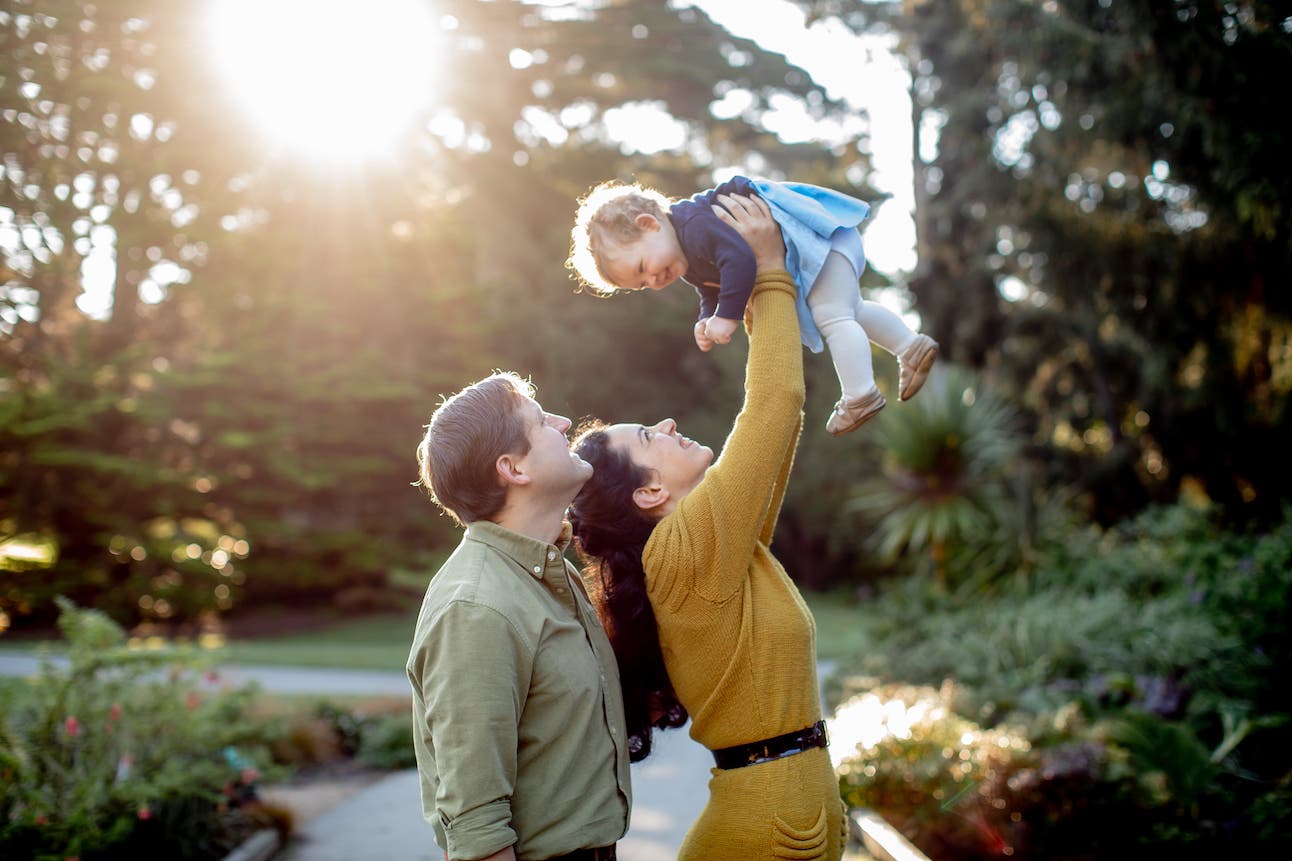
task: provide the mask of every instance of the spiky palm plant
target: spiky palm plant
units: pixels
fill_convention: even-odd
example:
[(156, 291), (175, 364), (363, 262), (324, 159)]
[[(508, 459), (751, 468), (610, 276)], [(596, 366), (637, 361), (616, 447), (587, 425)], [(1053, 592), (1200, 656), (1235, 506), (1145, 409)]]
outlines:
[(883, 561), (893, 563), (904, 553), (930, 560), (939, 585), (945, 587), (947, 554), (961, 546), (989, 539), (1009, 514), (1009, 496), (1005, 476), (1006, 469), (1021, 451), (1021, 441), (1014, 427), (1015, 412), (1003, 399), (986, 389), (970, 372), (948, 366), (932, 377), (915, 399), (888, 408), (875, 423), (873, 435), (883, 453), (880, 472), (860, 485), (851, 507), (878, 522), (873, 544)]

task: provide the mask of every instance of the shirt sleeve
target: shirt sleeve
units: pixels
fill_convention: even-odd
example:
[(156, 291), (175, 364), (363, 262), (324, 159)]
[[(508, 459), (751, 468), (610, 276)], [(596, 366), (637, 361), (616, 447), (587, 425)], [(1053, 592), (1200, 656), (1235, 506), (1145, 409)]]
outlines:
[(695, 255), (712, 262), (718, 273), (718, 285), (699, 284), (695, 287), (701, 298), (701, 320), (714, 315), (735, 320), (742, 319), (752, 291), (757, 273), (756, 258), (748, 243), (731, 227), (720, 220), (708, 208), (709, 204), (701, 204), (684, 229), (683, 245), (688, 249), (688, 256)]
[(446, 839), (449, 858), (483, 858), (516, 843), (517, 836), (512, 825), (511, 800), (517, 776), (518, 726), (532, 672), (534, 648), (503, 615), (488, 606), (460, 601), (449, 604), (431, 624), (421, 645), (422, 681), (426, 728), (434, 742), (438, 775), (436, 808)]
[(755, 257), (747, 242), (729, 226), (717, 220), (714, 215), (716, 226), (714, 240), (714, 257), (719, 273), (719, 287), (715, 315), (727, 319), (742, 320), (753, 289), (757, 270)]
[(703, 320), (713, 316), (717, 310), (719, 293), (717, 288), (708, 286), (699, 286), (695, 288), (700, 300), (700, 312), (699, 319)]

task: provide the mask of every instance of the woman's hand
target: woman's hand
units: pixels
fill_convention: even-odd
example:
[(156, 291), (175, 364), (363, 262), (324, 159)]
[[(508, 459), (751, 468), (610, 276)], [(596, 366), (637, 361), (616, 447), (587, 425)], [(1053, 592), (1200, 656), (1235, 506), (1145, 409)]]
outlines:
[(756, 196), (724, 195), (716, 197), (721, 206), (712, 206), (718, 218), (736, 230), (746, 241), (754, 253), (758, 270), (775, 269), (784, 269), (786, 251), (779, 227), (772, 218), (767, 202)]

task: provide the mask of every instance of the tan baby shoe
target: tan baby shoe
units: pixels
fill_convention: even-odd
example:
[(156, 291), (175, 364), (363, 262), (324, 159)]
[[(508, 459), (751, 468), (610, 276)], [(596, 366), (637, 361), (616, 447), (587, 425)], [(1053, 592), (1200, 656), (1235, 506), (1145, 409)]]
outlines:
[(916, 394), (923, 385), (936, 359), (939, 347), (938, 343), (928, 335), (918, 334), (914, 342), (899, 356), (900, 369), (899, 382), (899, 400), (904, 401)]
[(879, 413), (886, 406), (886, 401), (880, 390), (876, 388), (866, 394), (852, 399), (841, 398), (836, 404), (826, 424), (827, 431), (831, 434), (837, 436), (850, 432)]

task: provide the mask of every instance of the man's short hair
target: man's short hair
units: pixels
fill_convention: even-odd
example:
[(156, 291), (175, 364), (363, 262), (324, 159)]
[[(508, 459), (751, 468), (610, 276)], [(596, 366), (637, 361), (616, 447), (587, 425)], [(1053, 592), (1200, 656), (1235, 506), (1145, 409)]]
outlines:
[(490, 518), (502, 510), (508, 491), (495, 470), (496, 460), (504, 454), (526, 455), (530, 448), (525, 411), (521, 409), (534, 392), (533, 384), (510, 372), (496, 372), (444, 400), (433, 413), (425, 435), (417, 450), (421, 481), (441, 509), (462, 525)]

